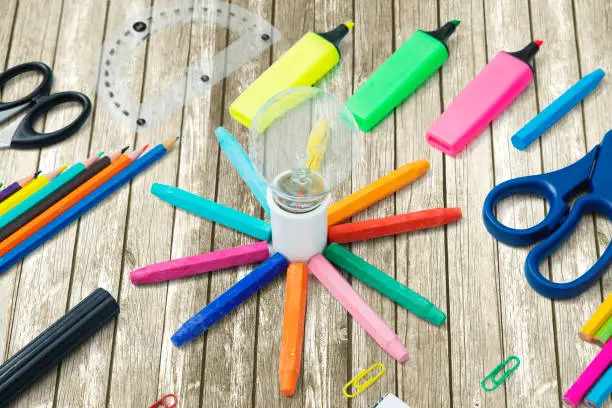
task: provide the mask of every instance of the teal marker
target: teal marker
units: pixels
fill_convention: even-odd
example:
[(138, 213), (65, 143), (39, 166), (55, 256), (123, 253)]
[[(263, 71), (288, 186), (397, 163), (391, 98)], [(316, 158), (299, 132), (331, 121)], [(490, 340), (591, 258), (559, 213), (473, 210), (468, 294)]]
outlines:
[(454, 20), (447, 23), (437, 30), (429, 32), (418, 30), (393, 53), (365, 82), (346, 103), (347, 107), (353, 114), (360, 129), (364, 131), (369, 131), (386, 117), (418, 88), (446, 62), (449, 56), (446, 40), (452, 35), (459, 24), (459, 20)]
[(269, 223), (241, 212), (214, 202), (194, 194), (172, 186), (154, 183), (151, 188), (151, 193), (166, 202), (172, 205), (217, 223), (236, 230), (261, 240), (268, 241), (271, 239), (271, 227)]
[(396, 280), (390, 276), (349, 251), (337, 243), (332, 243), (324, 250), (323, 254), (329, 261), (387, 297), (418, 316), (438, 326), (442, 325), (446, 319), (446, 315), (427, 299)]
[(266, 200), (267, 190), (267, 185), (238, 141), (224, 127), (218, 127), (215, 132), (221, 148), (224, 153), (246, 183), (249, 188), (268, 216), (270, 216), (270, 210)]
[(40, 202), (59, 188), (82, 172), (100, 158), (95, 156), (82, 163), (80, 162), (75, 164), (60, 174), (39, 190), (24, 200), (0, 217), (0, 229), (4, 227)]

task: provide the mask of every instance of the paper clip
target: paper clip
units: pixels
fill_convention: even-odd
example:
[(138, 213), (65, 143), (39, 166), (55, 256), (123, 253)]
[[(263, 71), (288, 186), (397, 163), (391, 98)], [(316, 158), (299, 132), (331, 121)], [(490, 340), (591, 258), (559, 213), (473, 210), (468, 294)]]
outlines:
[[(343, 388), (343, 393), (346, 397), (350, 399), (355, 397), (368, 388), (382, 376), (386, 372), (386, 368), (384, 364), (380, 363), (376, 363), (369, 368), (364, 370), (348, 382)], [(381, 369), (375, 376), (369, 379), (362, 383), (359, 383), (362, 379), (373, 371), (377, 369)], [(352, 386), (357, 390), (354, 394), (349, 394), (348, 389)]]
[(175, 408), (178, 402), (178, 397), (174, 394), (167, 394), (162, 397), (150, 406), (149, 408)]
[[(517, 369), (520, 364), (520, 359), (515, 356), (510, 356), (504, 361), (497, 365), (481, 382), (481, 386), (485, 391), (490, 392), (495, 390)], [(493, 384), (493, 387), (489, 387), (486, 382), (489, 381)], [(513, 361), (514, 363), (512, 366), (508, 367)]]

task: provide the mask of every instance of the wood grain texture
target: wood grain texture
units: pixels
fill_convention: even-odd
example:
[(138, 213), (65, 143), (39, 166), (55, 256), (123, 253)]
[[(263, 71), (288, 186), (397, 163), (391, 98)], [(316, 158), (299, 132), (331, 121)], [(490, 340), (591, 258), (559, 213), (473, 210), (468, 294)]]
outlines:
[[(430, 147), (425, 138), (426, 130), (440, 114), (441, 99), (440, 88), (440, 74), (436, 73), (404, 103), (396, 111), (396, 167), (424, 157), (430, 161), (430, 170), (420, 179), (396, 194), (396, 213), (400, 214), (412, 211), (445, 206), (443, 154)], [(449, 374), (450, 368), (448, 334), (448, 320), (442, 327), (436, 327), (398, 306), (397, 311), (397, 328), (400, 338), (405, 339), (410, 355), (410, 361), (398, 366), (398, 396), (411, 406), (418, 407), (434, 406), (447, 407), (451, 405)], [(445, 227), (430, 230), (398, 235), (395, 245), (398, 280), (430, 300), (442, 311), (447, 312), (447, 284)], [(439, 21), (438, 7), (430, 2), (411, 2), (395, 1), (395, 48), (400, 47), (417, 29), (432, 30), (445, 23), (449, 16), (443, 15)], [(456, 35), (462, 35), (460, 26), (457, 33), (448, 41), (449, 59), (441, 70), (453, 70), (455, 65), (460, 63), (456, 57)], [(413, 387), (420, 382), (435, 385), (437, 392), (428, 387)]]

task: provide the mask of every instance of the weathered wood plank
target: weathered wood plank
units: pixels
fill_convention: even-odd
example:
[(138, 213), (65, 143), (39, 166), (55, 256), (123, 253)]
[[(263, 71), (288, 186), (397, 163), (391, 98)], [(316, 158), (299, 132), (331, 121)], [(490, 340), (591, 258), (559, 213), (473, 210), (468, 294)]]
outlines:
[[(553, 321), (551, 302), (534, 291), (524, 277), (524, 261), (530, 248), (511, 247), (498, 242), (497, 246), (503, 339), (503, 359), (514, 354), (521, 359), (521, 367), (505, 385), (507, 407), (537, 406), (542, 407), (559, 406), (558, 396)], [(541, 173), (542, 169), (540, 144), (536, 143), (524, 152), (514, 149), (509, 138), (537, 113), (536, 87), (532, 83), (524, 92), (492, 125), (495, 180), (496, 184), (512, 178)], [(531, 40), (529, 6), (527, 1), (506, 0), (501, 2), (489, 0), (486, 4), (486, 34), (489, 60), (501, 50), (512, 51), (520, 49)], [(516, 196), (501, 203), (497, 208), (497, 215), (504, 224), (518, 228), (527, 228), (534, 225), (544, 217), (545, 208), (541, 199), (525, 196)], [(534, 63), (537, 67), (540, 101), (551, 101), (550, 86), (539, 81), (542, 77), (556, 81), (558, 76), (546, 71), (546, 66), (541, 71), (540, 58), (546, 64), (551, 58), (535, 56)], [(558, 20), (539, 8), (546, 6), (538, 4), (533, 7), (534, 18), (533, 25), (535, 32), (554, 30)], [(571, 56), (558, 60), (562, 64), (572, 65)], [(574, 42), (571, 37), (558, 47), (566, 47)], [(547, 44), (541, 54), (553, 55)], [(546, 38), (556, 38), (556, 35), (547, 35)], [(506, 30), (511, 25), (514, 30)]]
[[(358, 88), (393, 52), (393, 2), (389, 0), (375, 1), (355, 1), (355, 8), (355, 47), (354, 89)], [(394, 113), (368, 134), (360, 135), (360, 157), (353, 163), (352, 190), (356, 191), (395, 169), (395, 116)], [(385, 363), (388, 373), (360, 396), (362, 400), (373, 403), (386, 392), (396, 392), (396, 380), (397, 364), (353, 319), (349, 317), (349, 336), (352, 348), (350, 356), (349, 374), (347, 380), (377, 362)], [(352, 245), (353, 252), (392, 276), (396, 275), (394, 238), (388, 237), (369, 241), (363, 241)], [(356, 279), (349, 279), (357, 291), (364, 299), (395, 332), (396, 326), (396, 307), (394, 303)], [(393, 215), (395, 211), (394, 197), (390, 197), (354, 217), (356, 221)], [(406, 344), (406, 338), (401, 337), (402, 343)]]
[[(482, 378), (502, 360), (502, 345), (498, 296), (496, 243), (486, 230), (481, 219), (482, 202), (493, 185), (493, 167), (491, 149), (491, 132), (487, 129), (456, 158), (445, 157), (446, 175), (446, 204), (450, 207), (462, 207), (463, 215), (461, 222), (447, 228), (448, 249), (449, 315), (451, 351), (451, 366), (453, 405), (457, 407), (505, 407), (504, 393), (484, 393), (479, 384)], [(479, 1), (470, 1), (445, 0), (440, 2), (440, 16), (458, 19), (463, 22), (455, 39), (457, 64), (453, 64), (453, 68), (442, 72), (442, 87), (443, 103), (446, 107), (452, 100), (482, 68), (487, 63), (487, 48), (483, 4)], [(496, 49), (494, 44), (487, 45)]]
[[(436, 73), (407, 101), (396, 110), (396, 166), (422, 158), (428, 158), (431, 167), (426, 176), (396, 194), (396, 213), (400, 213), (445, 206), (443, 154), (429, 146), (425, 138), (426, 130), (440, 114), (440, 74)], [(398, 396), (411, 406), (418, 407), (432, 406), (449, 407), (451, 399), (449, 379), (450, 362), (448, 338), (448, 321), (441, 327), (436, 327), (398, 306), (397, 311), (397, 329), (401, 339), (405, 339), (410, 355), (410, 361), (398, 367)], [(437, 307), (446, 312), (447, 308), (447, 292), (445, 228), (400, 235), (396, 240), (397, 279), (432, 301)], [(400, 47), (417, 29), (432, 30), (445, 23), (447, 16), (438, 22), (438, 6), (429, 2), (411, 2), (395, 1), (395, 47)], [(456, 64), (462, 63), (456, 58), (456, 35), (462, 35), (461, 29), (448, 41), (449, 59), (443, 70), (453, 71)]]
[[(108, 406), (147, 406), (157, 399), (162, 342), (170, 339), (162, 339), (167, 292), (167, 284), (136, 287), (129, 281), (129, 272), (135, 268), (169, 259), (171, 255), (172, 234), (175, 209), (148, 193), (153, 183), (174, 184), (176, 180), (179, 155), (177, 148), (135, 180), (131, 184), (123, 268), (119, 289), (119, 298), (122, 309), (117, 322), (108, 399)], [(184, 75), (188, 63), (191, 25), (175, 25), (153, 37), (148, 46), (143, 94), (144, 101), (160, 89), (160, 84), (171, 83)], [(149, 132), (137, 134), (136, 146), (148, 143), (154, 146), (166, 139), (180, 134), (183, 121), (183, 110), (179, 109)]]

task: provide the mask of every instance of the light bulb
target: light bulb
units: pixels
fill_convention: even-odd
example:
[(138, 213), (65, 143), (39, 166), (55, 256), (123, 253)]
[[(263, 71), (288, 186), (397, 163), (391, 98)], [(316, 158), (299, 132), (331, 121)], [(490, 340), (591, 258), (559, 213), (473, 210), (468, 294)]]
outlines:
[(358, 154), (356, 123), (347, 107), (334, 96), (318, 88), (308, 87), (298, 87), (281, 92), (264, 104), (255, 117), (250, 128), (249, 154), (255, 166), (267, 183), (275, 202), (283, 209), (292, 213), (303, 213), (311, 211), (321, 205), (332, 189), (349, 177), (354, 157)]

